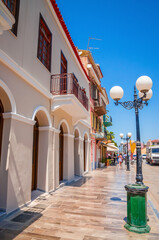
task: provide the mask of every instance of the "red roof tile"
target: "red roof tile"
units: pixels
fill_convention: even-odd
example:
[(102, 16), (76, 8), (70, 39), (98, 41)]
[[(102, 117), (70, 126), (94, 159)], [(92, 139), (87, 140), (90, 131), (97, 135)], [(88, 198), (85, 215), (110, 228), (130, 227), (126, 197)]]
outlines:
[(154, 143), (156, 142), (159, 142), (159, 140), (157, 139), (155, 140), (150, 141)]

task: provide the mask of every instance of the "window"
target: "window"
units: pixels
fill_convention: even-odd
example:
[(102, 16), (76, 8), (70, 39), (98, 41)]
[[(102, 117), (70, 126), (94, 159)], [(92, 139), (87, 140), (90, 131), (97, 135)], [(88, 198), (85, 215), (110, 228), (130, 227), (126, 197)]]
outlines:
[(67, 61), (63, 53), (62, 52), (61, 50), (61, 74), (66, 73), (67, 73)]
[(38, 58), (50, 72), (51, 70), (51, 45), (52, 35), (43, 18), (40, 13), (39, 33), (38, 48), (38, 52), (37, 56)]
[[(60, 80), (60, 90), (61, 94), (63, 94), (67, 93), (67, 77), (63, 75)], [(66, 74), (67, 72), (67, 61), (63, 53), (62, 52), (61, 50), (61, 74)]]
[(15, 16), (16, 8), (16, 0), (2, 0), (2, 1), (13, 15), (14, 16)]
[(17, 36), (18, 23), (19, 13), (20, 0), (2, 0), (3, 2), (15, 18), (15, 23), (12, 27), (11, 31)]

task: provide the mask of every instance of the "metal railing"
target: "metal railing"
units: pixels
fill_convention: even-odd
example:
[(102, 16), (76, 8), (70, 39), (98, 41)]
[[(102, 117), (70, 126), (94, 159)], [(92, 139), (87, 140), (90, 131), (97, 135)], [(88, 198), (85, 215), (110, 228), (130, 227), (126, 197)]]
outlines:
[(88, 112), (88, 98), (87, 98), (85, 90), (81, 88), (79, 84), (77, 79), (73, 73), (63, 73), (65, 74), (61, 74), (51, 75), (51, 88), (50, 90), (53, 95), (61, 95), (70, 94), (74, 94), (76, 97), (87, 110)]
[(99, 107), (104, 106), (102, 107), (106, 108), (106, 105), (103, 100), (99, 101), (99, 100), (100, 99), (94, 101), (94, 107)]

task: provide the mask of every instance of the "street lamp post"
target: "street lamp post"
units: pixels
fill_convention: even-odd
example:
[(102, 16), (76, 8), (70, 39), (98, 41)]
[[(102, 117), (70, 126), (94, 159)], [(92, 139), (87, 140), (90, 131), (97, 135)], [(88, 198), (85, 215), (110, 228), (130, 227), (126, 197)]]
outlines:
[(120, 144), (121, 148), (121, 152), (123, 156), (123, 144), (124, 144), (122, 140)]
[(128, 134), (127, 132), (126, 138), (122, 137), (125, 135), (122, 133), (119, 134), (119, 135), (121, 138), (122, 139), (127, 141), (127, 171), (130, 171), (130, 164), (129, 160), (128, 147), (128, 142), (130, 139), (132, 135), (130, 132)]
[[(131, 231), (139, 233), (145, 233), (150, 231), (150, 227), (147, 224), (147, 199), (146, 194), (147, 196), (148, 187), (143, 184), (142, 164), (141, 149), (140, 137), (139, 116), (139, 110), (143, 109), (144, 105), (148, 105), (148, 101), (152, 96), (152, 79), (147, 76), (142, 76), (137, 79), (136, 83), (136, 87), (134, 87), (134, 100), (130, 101), (120, 102), (119, 100), (123, 97), (123, 93), (124, 93), (122, 88), (118, 86), (112, 87), (110, 91), (110, 95), (113, 100), (115, 100), (115, 106), (121, 105), (125, 108), (129, 110), (133, 108), (135, 109), (136, 123), (136, 150), (137, 160), (136, 165), (137, 163), (136, 170), (136, 184), (129, 184), (125, 186), (127, 193), (127, 224), (125, 224), (125, 228)], [(139, 98), (137, 97), (136, 88), (139, 90)]]

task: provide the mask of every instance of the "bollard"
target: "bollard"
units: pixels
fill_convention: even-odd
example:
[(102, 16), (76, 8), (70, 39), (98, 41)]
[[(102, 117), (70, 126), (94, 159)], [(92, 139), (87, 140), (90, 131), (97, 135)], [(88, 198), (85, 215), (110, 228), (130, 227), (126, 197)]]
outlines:
[(150, 232), (150, 228), (147, 224), (147, 192), (149, 187), (145, 186), (146, 185), (134, 184), (128, 184), (130, 185), (126, 185), (125, 188), (127, 192), (127, 222), (124, 227), (128, 230), (133, 232), (140, 233), (146, 233)]

